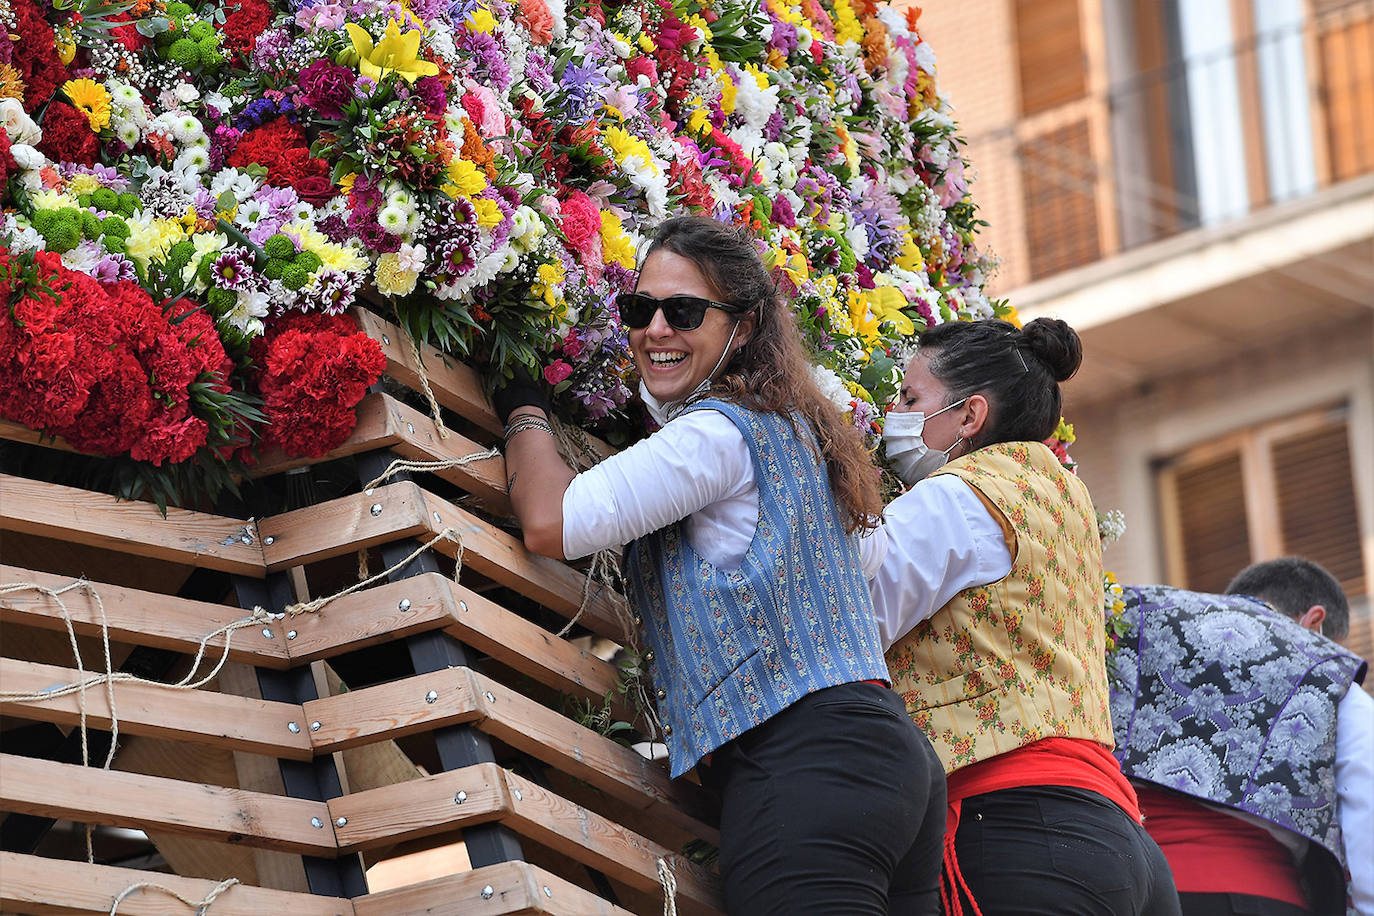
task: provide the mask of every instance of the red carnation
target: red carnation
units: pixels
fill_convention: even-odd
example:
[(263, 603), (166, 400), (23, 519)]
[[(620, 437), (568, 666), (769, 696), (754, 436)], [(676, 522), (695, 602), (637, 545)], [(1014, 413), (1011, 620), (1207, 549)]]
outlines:
[(584, 191), (572, 191), (560, 204), (560, 226), (569, 243), (569, 247), (580, 256), (594, 253), (593, 242), (599, 240), (600, 224), (600, 212), (596, 204)]
[(14, 33), (18, 40), (12, 43), (12, 64), (18, 71), (25, 88), (24, 107), (29, 114), (33, 114), (52, 97), (57, 88), (69, 78), (68, 71), (57, 55), (54, 32), (33, 0), (13, 0), (12, 8), (16, 21)]
[(331, 184), (327, 195), (321, 197), (325, 190), (320, 179), (327, 183), (330, 170), (328, 163), (309, 155), (309, 144), (303, 130), (280, 116), (269, 123), (244, 134), (226, 161), (229, 166), (243, 168), (255, 163), (266, 167), (268, 171), (267, 180), (269, 184), (294, 188), (300, 193), (304, 190), (311, 195), (312, 202), (328, 200), (334, 193)]
[(221, 29), (224, 44), (230, 49), (246, 55), (252, 51), (258, 37), (271, 24), (273, 13), (271, 5), (263, 0), (239, 0), (238, 4), (227, 15)]
[(261, 369), (258, 381), (268, 422), (263, 444), (278, 446), (288, 454), (321, 457), (344, 441), (357, 423), (354, 408), (387, 365), (379, 344), (357, 330), (356, 324), (347, 316), (296, 313), (277, 321), (264, 336), (255, 341), (250, 355)]
[(0, 129), (0, 186), (3, 186), (18, 169), (17, 162), (13, 157), (11, 151), (12, 144), (6, 131)]
[(132, 458), (159, 466), (165, 461), (177, 463), (189, 460), (206, 443), (208, 436), (208, 425), (200, 418), (190, 415), (177, 422), (155, 425), (132, 447), (130, 454)]
[(91, 129), (88, 119), (81, 111), (63, 101), (53, 100), (43, 117), (42, 126), (43, 136), (37, 148), (55, 162), (71, 162), (89, 166), (96, 164), (100, 148), (99, 138)]

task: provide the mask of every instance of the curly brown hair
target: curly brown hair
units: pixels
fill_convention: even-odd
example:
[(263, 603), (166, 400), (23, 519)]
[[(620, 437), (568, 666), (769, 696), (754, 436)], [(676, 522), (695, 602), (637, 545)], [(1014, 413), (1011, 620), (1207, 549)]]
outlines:
[(662, 247), (693, 262), (715, 290), (720, 301), (734, 307), (730, 312), (742, 318), (752, 315), (756, 323), (751, 337), (729, 360), (704, 397), (719, 397), (760, 412), (776, 412), (791, 419), (800, 414), (812, 428), (829, 476), (831, 487), (851, 531), (876, 525), (882, 510), (878, 472), (859, 432), (821, 392), (813, 378), (796, 321), (761, 258), (756, 240), (744, 229), (703, 216), (685, 216), (667, 220), (660, 227), (645, 256)]

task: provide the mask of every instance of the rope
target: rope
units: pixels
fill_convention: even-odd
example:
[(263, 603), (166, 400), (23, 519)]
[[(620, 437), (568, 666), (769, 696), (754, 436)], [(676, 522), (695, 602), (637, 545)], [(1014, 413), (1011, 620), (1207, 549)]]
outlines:
[(237, 878), (230, 878), (218, 883), (199, 901), (190, 900), (167, 886), (153, 882), (139, 882), (131, 885), (115, 897), (109, 912), (110, 916), (116, 916), (119, 905), (131, 894), (144, 889), (158, 890), (173, 897), (196, 912), (197, 916), (202, 916), (222, 893), (241, 882)]
[(663, 916), (677, 916), (675, 899), (677, 887), (675, 876), (671, 866), (663, 857), (658, 857), (656, 861), (658, 878), (663, 889), (664, 897)]
[[(460, 533), (452, 527), (446, 527), (428, 541), (417, 548), (405, 558), (387, 569), (364, 580), (358, 582), (330, 596), (309, 601), (292, 604), (283, 609), (286, 615), (293, 618), (302, 614), (314, 613), (336, 600), (374, 583), (403, 568), (425, 551), (441, 540), (452, 540), (458, 547), (455, 558), (456, 564), (454, 578), (456, 582), (462, 567), (463, 544)], [(255, 608), (255, 612), (263, 609)]]
[(383, 473), (363, 487), (364, 490), (371, 490), (398, 473), (410, 471), (426, 471), (431, 472), (465, 466), (479, 461), (502, 457), (500, 450), (496, 448), (486, 450), (458, 458), (433, 460), (420, 460), (396, 459), (391, 462)]
[(449, 438), (449, 432), (443, 422), (439, 404), (430, 385), (417, 342), (414, 337), (408, 335), (412, 354), (417, 366), (417, 373), (424, 393), (428, 401), (433, 419), (440, 437), (444, 439)]

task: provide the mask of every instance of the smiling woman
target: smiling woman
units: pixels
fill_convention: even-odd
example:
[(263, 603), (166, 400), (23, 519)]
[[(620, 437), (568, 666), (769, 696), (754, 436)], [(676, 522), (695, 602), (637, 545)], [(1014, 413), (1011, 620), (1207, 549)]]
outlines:
[(793, 319), (748, 233), (702, 216), (667, 220), (649, 249), (634, 292), (618, 301), (641, 380), (641, 394), (660, 430), (576, 477), (559, 456), (549, 427), (543, 391), (536, 385), (506, 386), (493, 399), (506, 427), (511, 501), (531, 551), (573, 558), (625, 544), (629, 594), (643, 638), (673, 776), (692, 770), (722, 793), (721, 864), (731, 913), (936, 913), (944, 789), (936, 756), (890, 688), (855, 534), (873, 524), (878, 507), (877, 477), (856, 431), (820, 393), (810, 375)]

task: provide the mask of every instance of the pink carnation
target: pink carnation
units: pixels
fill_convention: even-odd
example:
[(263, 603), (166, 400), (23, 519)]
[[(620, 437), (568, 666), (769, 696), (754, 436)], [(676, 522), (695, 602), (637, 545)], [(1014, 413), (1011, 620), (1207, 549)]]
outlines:
[(560, 203), (560, 227), (567, 239), (571, 249), (581, 255), (592, 253), (593, 242), (599, 241), (600, 223), (600, 213), (596, 205), (587, 194), (580, 190), (573, 192)]
[(544, 369), (544, 378), (551, 385), (557, 385), (571, 376), (573, 372), (573, 366), (560, 359), (555, 361)]

